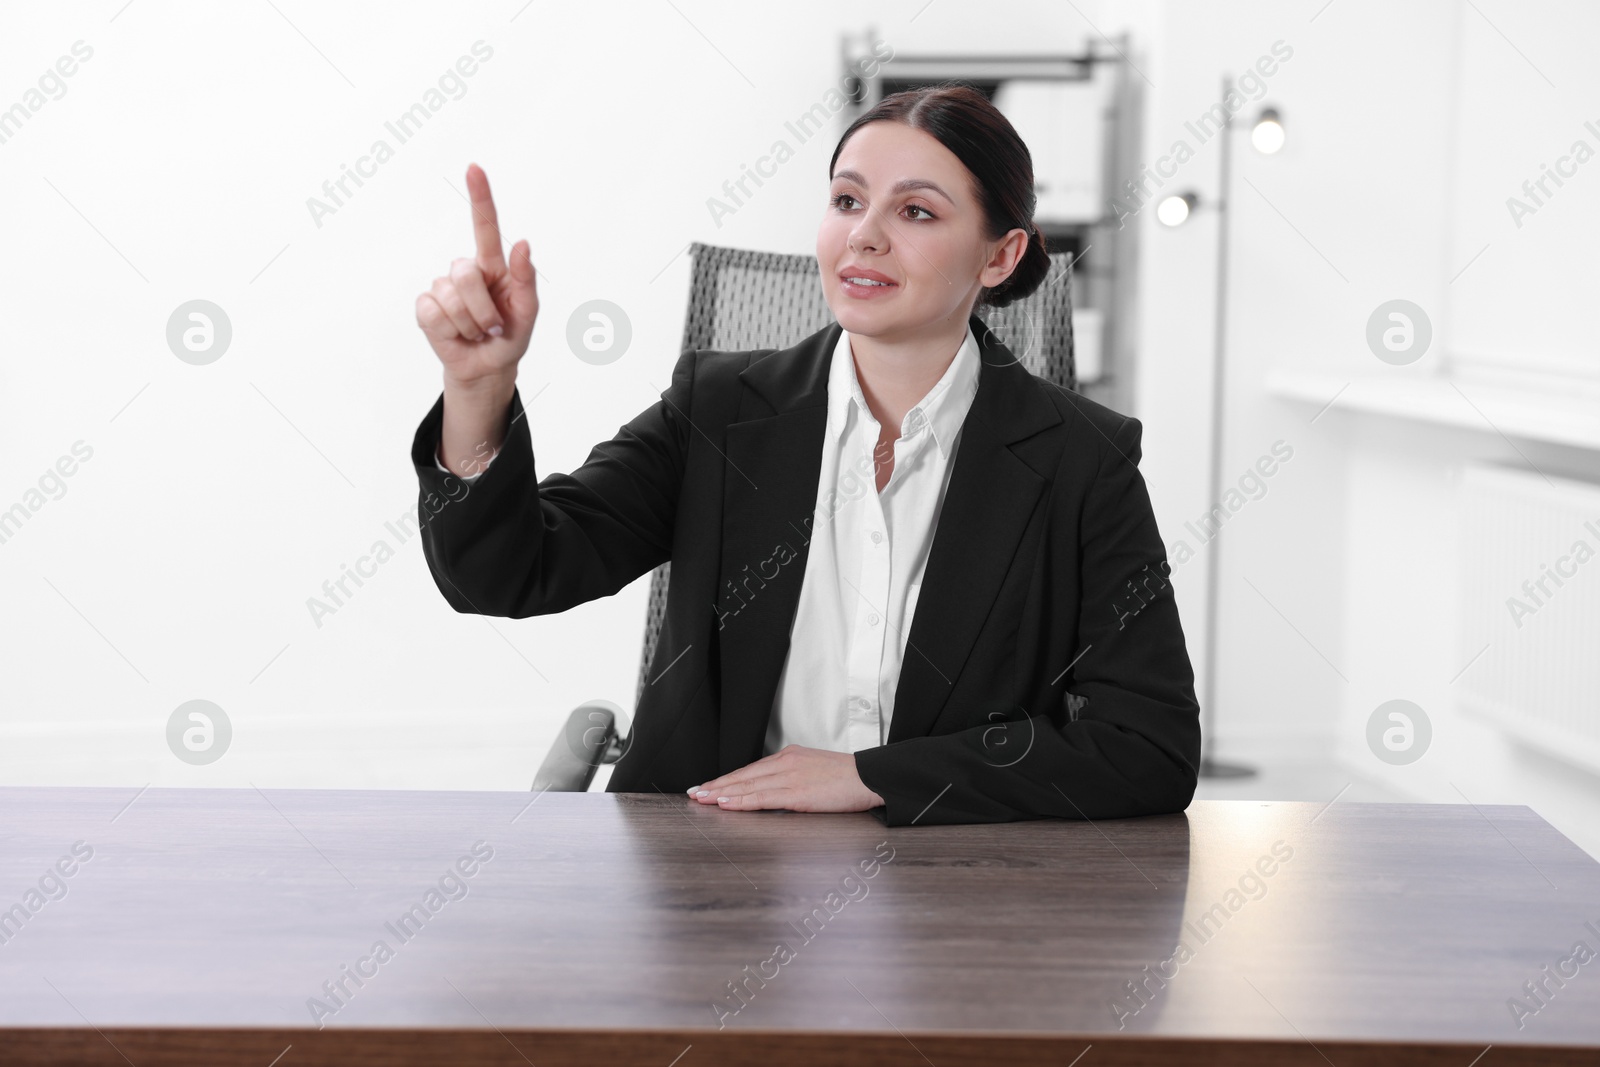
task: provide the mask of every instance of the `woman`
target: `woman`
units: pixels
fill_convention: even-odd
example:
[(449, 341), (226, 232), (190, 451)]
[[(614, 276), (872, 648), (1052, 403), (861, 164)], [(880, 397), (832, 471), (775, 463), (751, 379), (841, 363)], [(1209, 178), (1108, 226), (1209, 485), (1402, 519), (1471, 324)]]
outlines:
[(1033, 217), (1031, 157), (1009, 122), (979, 92), (959, 86), (896, 93), (860, 117), (843, 135), (830, 164), (831, 191), (815, 245), (823, 288), (837, 322), (786, 350), (683, 352), (662, 399), (593, 451), (580, 469), (538, 480), (515, 375), (539, 310), (527, 241), (516, 242), (506, 263), (485, 174), (468, 168), (478, 250), (417, 299), (417, 320), (444, 366), (444, 392), (417, 430), (412, 455), (426, 507), (423, 546), (436, 585), (458, 611), (513, 617), (555, 613), (617, 591), (670, 558), (667, 612), (627, 752), (613, 769), (609, 791), (685, 791), (691, 801), (732, 810), (871, 811), (887, 825), (1128, 816), (1182, 811), (1194, 795), (1200, 749), (1198, 706), (1165, 553), (1139, 470), (1141, 423), (1033, 376), (972, 312), (1029, 295), (1050, 265)]

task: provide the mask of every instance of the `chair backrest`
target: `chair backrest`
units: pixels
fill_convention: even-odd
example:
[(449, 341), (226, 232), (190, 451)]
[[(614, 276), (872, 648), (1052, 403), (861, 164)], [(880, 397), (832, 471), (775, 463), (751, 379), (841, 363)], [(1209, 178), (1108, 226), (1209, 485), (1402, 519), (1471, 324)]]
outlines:
[[(690, 249), (694, 269), (681, 351), (708, 349), (730, 351), (790, 347), (835, 321), (823, 293), (816, 256), (753, 251), (694, 242)], [(1045, 280), (1033, 294), (1004, 308), (978, 308), (977, 315), (1031, 372), (1066, 389), (1077, 391), (1071, 318), (1071, 260), (1067, 252), (1051, 253), (1052, 264)], [(665, 611), (670, 572), (670, 561), (653, 571), (635, 704), (646, 686)]]

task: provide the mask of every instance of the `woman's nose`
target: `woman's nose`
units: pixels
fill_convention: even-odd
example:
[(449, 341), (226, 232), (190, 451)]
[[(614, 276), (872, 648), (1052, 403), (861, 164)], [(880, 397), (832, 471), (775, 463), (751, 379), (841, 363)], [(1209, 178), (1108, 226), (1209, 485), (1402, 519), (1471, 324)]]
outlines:
[(882, 246), (883, 236), (875, 227), (868, 227), (863, 224), (856, 224), (856, 228), (850, 231), (850, 250), (859, 253), (874, 253)]
[(884, 239), (880, 223), (864, 215), (852, 229), (847, 243), (853, 252), (876, 252), (880, 250)]

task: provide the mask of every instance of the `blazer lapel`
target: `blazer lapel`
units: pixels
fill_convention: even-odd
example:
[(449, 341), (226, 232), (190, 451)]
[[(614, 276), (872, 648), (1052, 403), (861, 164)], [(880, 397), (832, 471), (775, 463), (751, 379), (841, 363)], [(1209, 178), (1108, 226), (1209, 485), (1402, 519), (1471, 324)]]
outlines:
[[(719, 766), (731, 771), (760, 757), (778, 681), (787, 654), (809, 551), (826, 423), (828, 369), (842, 329), (837, 322), (795, 345), (753, 361), (739, 376), (745, 387), (737, 418), (726, 429), (723, 539), (715, 610), (720, 624), (721, 713)], [(940, 714), (1010, 566), (1017, 545), (1047, 481), (1013, 453), (1010, 444), (1062, 420), (1031, 374), (975, 315), (969, 321), (980, 348), (979, 384), (963, 427), (903, 659), (889, 741), (927, 735)]]
[(779, 676), (787, 654), (809, 550), (812, 517), (815, 510), (827, 411), (827, 379), (831, 357), (843, 328), (836, 322), (795, 345), (755, 360), (738, 375), (744, 386), (736, 421), (726, 426), (722, 546), (715, 611), (720, 637), (721, 712), (719, 765), (725, 773), (760, 758)]

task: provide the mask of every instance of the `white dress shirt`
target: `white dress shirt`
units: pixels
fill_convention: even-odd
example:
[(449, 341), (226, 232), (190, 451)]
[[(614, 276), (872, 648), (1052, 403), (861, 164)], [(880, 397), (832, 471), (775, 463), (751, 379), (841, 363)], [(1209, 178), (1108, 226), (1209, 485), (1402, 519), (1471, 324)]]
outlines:
[[(457, 476), (464, 482), (470, 484), (480, 478), (495, 457), (491, 456), (490, 460), (484, 463), (483, 467), (474, 474), (463, 476)], [(447, 474), (452, 473), (442, 462), (439, 452), (442, 445), (442, 441), (440, 446), (436, 446), (436, 454), (435, 459), (437, 468)]]
[[(811, 541), (787, 657), (779, 679), (764, 744), (764, 755), (791, 744), (849, 753), (887, 743), (907, 637), (964, 421), (978, 388), (979, 347), (969, 325), (964, 340), (942, 377), (902, 419), (900, 436), (893, 444), (894, 463), (889, 482), (877, 493), (874, 455), (881, 429), (861, 393), (848, 331), (842, 331), (830, 362), (827, 417)], [(483, 475), (481, 471), (461, 479), (469, 484)]]
[(887, 743), (906, 640), (964, 421), (978, 387), (979, 349), (971, 328), (942, 377), (902, 419), (890, 480), (877, 492), (874, 455), (881, 429), (861, 393), (848, 332), (842, 332), (829, 369), (827, 418), (812, 536), (788, 653), (778, 684), (764, 745), (764, 755), (791, 744), (849, 753)]

